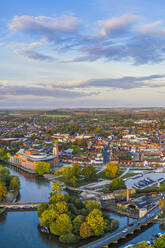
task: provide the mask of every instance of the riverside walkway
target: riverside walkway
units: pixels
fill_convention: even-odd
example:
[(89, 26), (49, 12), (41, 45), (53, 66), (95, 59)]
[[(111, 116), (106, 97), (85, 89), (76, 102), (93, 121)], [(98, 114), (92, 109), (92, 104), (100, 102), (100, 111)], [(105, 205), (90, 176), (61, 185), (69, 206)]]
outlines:
[(149, 224), (149, 223), (153, 222), (155, 217), (159, 214), (160, 210), (158, 206), (157, 206), (149, 212), (142, 218), (138, 220), (137, 220), (130, 225), (128, 225), (120, 229), (113, 233), (105, 235), (105, 236), (97, 240), (80, 247), (81, 248), (92, 248), (107, 247), (111, 244), (114, 243), (118, 243), (119, 240), (126, 237), (129, 234), (133, 234), (136, 230), (140, 229), (144, 226)]

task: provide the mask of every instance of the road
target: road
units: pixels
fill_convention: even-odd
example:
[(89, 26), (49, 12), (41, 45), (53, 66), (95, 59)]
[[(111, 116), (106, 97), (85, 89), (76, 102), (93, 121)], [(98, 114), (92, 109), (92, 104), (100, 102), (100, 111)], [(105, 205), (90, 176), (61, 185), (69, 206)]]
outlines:
[(118, 178), (124, 177), (128, 172), (129, 172), (130, 168), (128, 168), (124, 171), (125, 172), (121, 174)]
[[(91, 190), (95, 190), (100, 189), (106, 186), (107, 185), (108, 185), (113, 181), (111, 180), (103, 180), (103, 181), (91, 183), (80, 187), (79, 189), (86, 191), (88, 190), (86, 189)], [(118, 177), (120, 178), (122, 177), (129, 172), (129, 168), (128, 168)]]
[(106, 235), (102, 238), (90, 243), (86, 245), (81, 247), (82, 248), (98, 248), (111, 243), (114, 241), (119, 239), (123, 237), (121, 236), (126, 236), (127, 234), (132, 232), (136, 229), (140, 227), (140, 226), (144, 224), (150, 219), (154, 217), (159, 214), (160, 210), (158, 206), (156, 208), (149, 212), (148, 213), (145, 217), (142, 218), (137, 221), (133, 222), (131, 226), (125, 226), (125, 227), (118, 230), (112, 234), (108, 234)]
[[(105, 170), (106, 166), (106, 164), (110, 162), (111, 158), (110, 159), (109, 147), (111, 143), (111, 142), (113, 139), (112, 137), (110, 140), (109, 138), (108, 144), (104, 146), (102, 153), (103, 153), (103, 158), (104, 166), (102, 166), (101, 170), (100, 170), (95, 174), (98, 174), (103, 171)], [(122, 177), (128, 173), (129, 169), (128, 167), (127, 169), (123, 174), (119, 176), (119, 178)]]
[(102, 170), (100, 170), (95, 174), (98, 174), (103, 171), (105, 170), (106, 166), (106, 164), (110, 162), (110, 158), (109, 147), (112, 140), (112, 138), (108, 140), (108, 144), (104, 146), (103, 151), (102, 149), (103, 159), (104, 164), (101, 169)]
[[(86, 191), (89, 190), (94, 190), (105, 187), (105, 186), (110, 184), (113, 181), (111, 180), (103, 180), (103, 181), (92, 183), (91, 183), (87, 185), (81, 186), (79, 189)], [(112, 140), (112, 139), (113, 138), (109, 139), (108, 144), (104, 146), (103, 151), (103, 156), (104, 166), (102, 166), (102, 168), (95, 174), (98, 174), (103, 171), (105, 170), (106, 166), (106, 164), (110, 162), (110, 159), (109, 146)], [(120, 178), (127, 174), (129, 170), (129, 168), (127, 168), (124, 172), (124, 173), (119, 176)]]

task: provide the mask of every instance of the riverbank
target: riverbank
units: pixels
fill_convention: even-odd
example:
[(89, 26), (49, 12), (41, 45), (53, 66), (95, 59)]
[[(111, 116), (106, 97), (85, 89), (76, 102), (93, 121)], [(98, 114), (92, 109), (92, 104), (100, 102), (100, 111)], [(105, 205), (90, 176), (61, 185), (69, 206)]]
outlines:
[(20, 191), (16, 191), (14, 192), (8, 191), (7, 193), (6, 200), (4, 201), (0, 201), (0, 205), (3, 204), (11, 203), (16, 202), (19, 192)]
[(5, 201), (1, 201), (0, 204), (0, 215), (4, 213), (6, 210), (6, 208), (5, 207), (1, 207), (1, 204), (4, 204), (2, 205), (6, 204), (16, 202), (17, 198), (19, 194), (19, 191), (13, 192), (9, 192), (11, 191), (7, 192), (6, 200)]
[(134, 219), (138, 219), (138, 216), (136, 216), (133, 214), (129, 213), (117, 208), (113, 207), (109, 207), (111, 206), (104, 208), (108, 211), (113, 212), (119, 215), (128, 217)]
[(49, 181), (54, 181), (60, 177), (58, 176), (53, 175), (55, 174), (44, 174), (43, 177)]
[(36, 174), (36, 172), (32, 170), (26, 168), (20, 165), (18, 165), (16, 164), (11, 162), (7, 162), (7, 164), (11, 165), (25, 172), (32, 174)]
[(165, 225), (165, 218), (161, 218), (157, 217), (159, 218), (155, 218), (154, 223), (161, 224), (161, 225)]

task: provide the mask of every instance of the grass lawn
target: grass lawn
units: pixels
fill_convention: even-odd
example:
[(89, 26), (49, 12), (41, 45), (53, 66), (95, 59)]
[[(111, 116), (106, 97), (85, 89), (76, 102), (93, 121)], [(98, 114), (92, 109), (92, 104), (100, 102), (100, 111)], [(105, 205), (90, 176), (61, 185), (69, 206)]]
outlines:
[(146, 167), (138, 168), (130, 167), (130, 170), (143, 171), (141, 170), (148, 171), (152, 170), (151, 171), (156, 169), (149, 167), (151, 168), (144, 168)]
[[(107, 179), (112, 180), (114, 179), (111, 179), (105, 176), (105, 172), (103, 171), (97, 174), (97, 178), (105, 179), (106, 180)], [(118, 176), (122, 175), (124, 172), (125, 171), (120, 171)]]
[(97, 178), (104, 179), (109, 179), (105, 176), (105, 172), (103, 171), (97, 174)]
[(123, 179), (131, 177), (135, 175), (137, 175), (137, 173), (133, 173), (129, 172), (122, 177)]

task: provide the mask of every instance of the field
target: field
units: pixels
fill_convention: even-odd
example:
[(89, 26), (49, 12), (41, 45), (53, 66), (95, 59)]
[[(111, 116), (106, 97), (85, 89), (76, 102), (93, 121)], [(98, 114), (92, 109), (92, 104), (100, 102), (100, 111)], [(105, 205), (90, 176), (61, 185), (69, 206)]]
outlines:
[(64, 114), (43, 114), (40, 116), (51, 118), (70, 118), (71, 116), (72, 115)]

